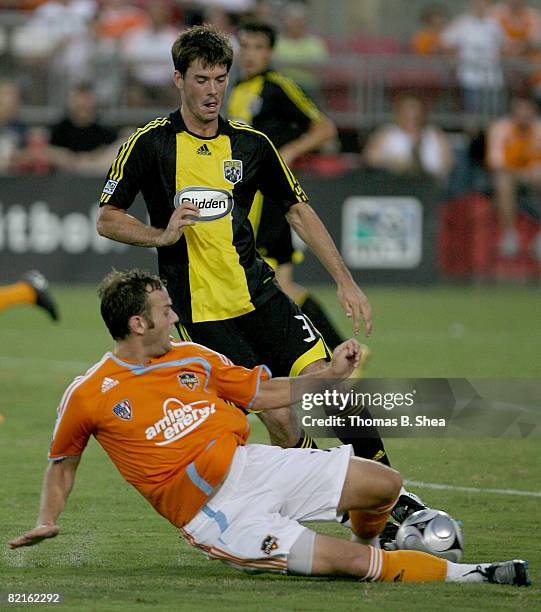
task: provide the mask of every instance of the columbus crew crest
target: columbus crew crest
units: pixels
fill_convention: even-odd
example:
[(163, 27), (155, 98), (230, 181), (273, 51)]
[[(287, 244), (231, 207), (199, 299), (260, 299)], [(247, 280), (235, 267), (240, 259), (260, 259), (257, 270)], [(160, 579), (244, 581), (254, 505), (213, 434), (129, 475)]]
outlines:
[(277, 549), (279, 545), (279, 541), (277, 537), (270, 534), (262, 541), (261, 549), (265, 554), (270, 555), (272, 551)]
[(199, 380), (197, 375), (192, 372), (184, 372), (178, 375), (178, 379), (181, 384), (186, 387), (191, 391), (199, 384)]
[(242, 180), (243, 172), (243, 165), (241, 160), (223, 160), (223, 170), (225, 179), (231, 183), (236, 184)]

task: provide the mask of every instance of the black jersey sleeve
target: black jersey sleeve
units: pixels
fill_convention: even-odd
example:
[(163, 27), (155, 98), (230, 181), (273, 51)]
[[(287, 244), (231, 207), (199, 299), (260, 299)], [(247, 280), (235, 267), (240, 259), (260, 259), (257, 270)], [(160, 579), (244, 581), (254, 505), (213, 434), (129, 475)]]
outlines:
[(280, 108), (280, 112), (283, 117), (307, 129), (312, 122), (318, 121), (322, 118), (322, 114), (314, 103), (294, 81), (279, 73), (272, 72), (267, 75), (267, 80), (275, 86), (274, 94), (276, 105)]
[(262, 162), (259, 168), (259, 189), (265, 197), (271, 200), (273, 205), (277, 205), (285, 214), (292, 205), (302, 202), (308, 202), (308, 197), (292, 172), (283, 160), (277, 150), (268, 137), (261, 135)]
[(141, 188), (144, 181), (148, 176), (152, 167), (153, 153), (153, 133), (148, 126), (140, 128), (134, 132), (120, 148), (116, 158), (113, 162), (107, 176), (100, 199), (100, 205), (109, 204), (126, 210), (130, 207)]

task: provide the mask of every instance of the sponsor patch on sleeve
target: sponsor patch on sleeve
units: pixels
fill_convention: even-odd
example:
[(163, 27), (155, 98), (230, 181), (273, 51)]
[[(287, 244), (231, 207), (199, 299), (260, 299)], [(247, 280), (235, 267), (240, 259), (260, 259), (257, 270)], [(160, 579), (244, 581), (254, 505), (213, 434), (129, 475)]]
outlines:
[(118, 182), (113, 180), (108, 180), (103, 189), (103, 193), (110, 195), (112, 195), (114, 192), (118, 184)]

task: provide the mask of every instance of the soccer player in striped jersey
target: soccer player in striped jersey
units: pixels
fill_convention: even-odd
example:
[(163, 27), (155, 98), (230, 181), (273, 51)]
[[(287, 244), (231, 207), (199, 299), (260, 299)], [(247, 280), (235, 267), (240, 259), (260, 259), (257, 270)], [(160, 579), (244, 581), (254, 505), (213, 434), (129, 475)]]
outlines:
[[(134, 133), (121, 148), (110, 170), (101, 197), (97, 225), (100, 235), (126, 243), (146, 247), (157, 247), (160, 274), (167, 282), (182, 338), (206, 345), (248, 368), (264, 362), (278, 375), (291, 376), (322, 369), (329, 358), (329, 350), (312, 322), (275, 282), (273, 269), (257, 254), (249, 213), (260, 191), (278, 207), (291, 225), (316, 254), (336, 282), (339, 301), (353, 321), (354, 330), (357, 334), (363, 318), (367, 335), (372, 329), (371, 307), (366, 297), (354, 281), (326, 229), (308, 203), (308, 197), (270, 139), (264, 134), (248, 125), (222, 119), (219, 114), (226, 89), (233, 53), (227, 38), (210, 27), (198, 26), (182, 33), (173, 46), (174, 81), (180, 93), (181, 107), (168, 117), (156, 119)], [(311, 440), (301, 429), (293, 412), (287, 409), (260, 414), (275, 445), (287, 446), (310, 446)], [(150, 217), (150, 226), (131, 217), (127, 212), (139, 190), (144, 197)]]
[[(289, 449), (246, 443), (250, 432), (247, 416), (230, 402), (245, 408), (270, 411), (288, 405), (296, 395), (289, 378), (271, 379), (271, 372), (263, 364), (250, 369), (233, 365), (229, 359), (196, 343), (173, 343), (169, 334), (178, 317), (172, 309), (172, 301), (159, 277), (135, 269), (126, 273), (112, 272), (101, 285), (101, 313), (116, 346), (82, 376), (76, 377), (61, 400), (51, 443), (37, 526), (8, 542), (11, 549), (33, 545), (59, 534), (58, 520), (74, 484), (77, 466), (91, 434), (97, 439), (126, 481), (135, 487), (159, 513), (176, 526), (189, 543), (205, 552), (210, 559), (219, 559), (240, 570), (311, 575), (345, 575), (370, 581), (459, 581), (528, 584), (527, 563), (519, 560), (496, 563), (458, 564), (417, 551), (403, 550), (390, 552), (368, 545), (321, 535), (301, 524), (307, 520), (337, 521), (345, 511), (360, 515), (358, 537), (371, 541), (381, 530), (399, 493), (402, 479), (395, 470), (374, 461), (353, 457), (350, 445), (329, 450)], [(316, 389), (326, 387), (329, 379), (345, 380), (359, 363), (360, 346), (353, 338), (338, 346), (329, 365), (302, 378)]]

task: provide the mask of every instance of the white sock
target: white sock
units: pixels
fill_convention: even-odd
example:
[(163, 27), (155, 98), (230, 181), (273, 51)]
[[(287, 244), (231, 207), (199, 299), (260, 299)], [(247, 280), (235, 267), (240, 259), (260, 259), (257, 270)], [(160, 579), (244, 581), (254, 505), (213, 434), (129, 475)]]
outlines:
[(486, 582), (487, 580), (478, 570), (479, 568), (483, 570), (490, 566), (490, 563), (470, 564), (455, 563), (448, 560), (447, 565), (447, 573), (445, 581), (450, 582)]

